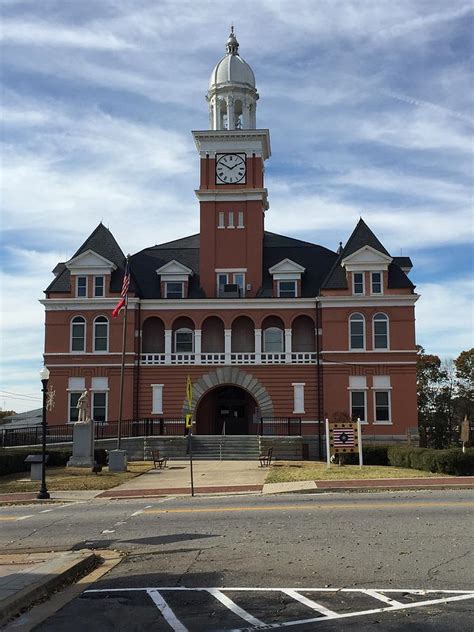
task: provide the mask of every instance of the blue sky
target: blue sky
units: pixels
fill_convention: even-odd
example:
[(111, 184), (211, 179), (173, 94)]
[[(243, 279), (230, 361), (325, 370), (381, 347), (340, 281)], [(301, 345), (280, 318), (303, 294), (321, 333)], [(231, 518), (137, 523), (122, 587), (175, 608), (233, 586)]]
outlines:
[(230, 25), (234, 23), (242, 57), (254, 68), (259, 96), (257, 126), (271, 129), (272, 155), (265, 170), (270, 202), (265, 228), (334, 248), (346, 241), (361, 214), (392, 255), (410, 255), (415, 265), (410, 275), (422, 297), (417, 303), (417, 339), (429, 351), (449, 358), (472, 346), (473, 212), (473, 37), (473, 4), (467, 1), (339, 0), (259, 0), (232, 2), (137, 0), (1, 0), (2, 37), (2, 273), (2, 371), (0, 407), (22, 411), (39, 406), (44, 314), (39, 301), (57, 262), (67, 260), (101, 220), (110, 228), (126, 253), (198, 231), (198, 204), (193, 192), (198, 182), (198, 160), (190, 131), (207, 127), (206, 87), (212, 68), (222, 56)]

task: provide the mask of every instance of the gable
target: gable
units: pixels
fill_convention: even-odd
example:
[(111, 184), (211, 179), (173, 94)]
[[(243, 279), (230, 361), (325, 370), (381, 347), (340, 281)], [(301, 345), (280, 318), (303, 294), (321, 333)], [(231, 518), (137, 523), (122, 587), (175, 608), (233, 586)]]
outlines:
[(382, 270), (387, 270), (389, 265), (392, 261), (391, 257), (377, 250), (369, 245), (365, 245), (356, 251), (342, 259), (341, 264), (347, 271), (359, 271)]
[(174, 259), (157, 269), (156, 273), (160, 275), (192, 275), (193, 271), (188, 267), (178, 261)]
[(109, 273), (118, 268), (114, 263), (90, 249), (88, 249), (65, 263), (66, 268), (74, 275), (87, 273), (88, 274), (102, 274)]

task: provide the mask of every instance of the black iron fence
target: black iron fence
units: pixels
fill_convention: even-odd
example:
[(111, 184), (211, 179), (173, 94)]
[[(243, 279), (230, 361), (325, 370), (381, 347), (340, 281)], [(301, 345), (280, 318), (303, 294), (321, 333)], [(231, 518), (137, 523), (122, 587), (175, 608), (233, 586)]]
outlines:
[[(185, 418), (162, 418), (149, 418), (134, 420), (123, 420), (121, 427), (121, 434), (122, 438), (161, 436), (185, 436)], [(253, 434), (280, 436), (301, 436), (301, 417), (275, 418), (264, 417), (257, 421), (252, 423), (249, 432)], [(0, 447), (10, 447), (26, 445), (39, 445), (42, 441), (42, 426), (6, 428), (0, 429)], [(48, 425), (46, 440), (47, 444), (66, 442), (72, 442), (74, 424)], [(106, 423), (95, 422), (94, 427), (95, 439), (112, 439), (117, 438), (118, 428), (118, 421), (110, 421)]]

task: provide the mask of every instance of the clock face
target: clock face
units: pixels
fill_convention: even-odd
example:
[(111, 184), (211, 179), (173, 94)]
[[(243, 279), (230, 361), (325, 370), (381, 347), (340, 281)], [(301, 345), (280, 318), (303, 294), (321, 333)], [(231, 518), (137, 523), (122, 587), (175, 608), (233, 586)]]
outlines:
[(245, 183), (246, 179), (246, 158), (245, 154), (216, 154), (216, 184), (238, 184)]

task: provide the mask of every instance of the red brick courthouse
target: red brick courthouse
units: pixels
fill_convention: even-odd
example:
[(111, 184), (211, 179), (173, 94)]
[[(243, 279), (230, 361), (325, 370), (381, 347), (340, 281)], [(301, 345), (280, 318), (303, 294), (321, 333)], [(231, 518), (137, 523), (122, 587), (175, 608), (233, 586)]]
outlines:
[[(172, 432), (168, 419), (182, 419), (187, 409), (185, 398), (186, 376), (191, 375), (194, 385), (195, 434), (222, 434), (240, 435), (277, 432), (294, 434), (301, 417), (301, 434), (316, 436), (325, 417), (341, 411), (362, 419), (365, 439), (405, 440), (407, 428), (417, 426), (415, 371), (416, 358), (414, 305), (418, 297), (407, 275), (412, 266), (409, 257), (393, 257), (361, 218), (347, 242), (335, 252), (323, 246), (265, 231), (265, 215), (269, 207), (263, 164), (270, 156), (270, 130), (256, 128), (257, 93), (253, 71), (239, 55), (236, 37), (232, 32), (226, 44), (226, 53), (213, 70), (208, 89), (209, 130), (192, 132), (199, 157), (200, 234), (145, 248), (130, 257), (131, 277), (125, 369), (124, 419), (164, 419), (164, 432)], [(100, 223), (68, 262), (58, 264), (43, 301), (46, 313), (45, 356), (57, 402), (48, 419), (50, 425), (76, 421), (78, 396), (85, 387), (91, 390), (91, 411), (95, 421), (112, 422), (118, 415), (123, 313), (113, 320), (110, 315), (119, 297), (125, 266), (125, 254), (108, 229)]]

